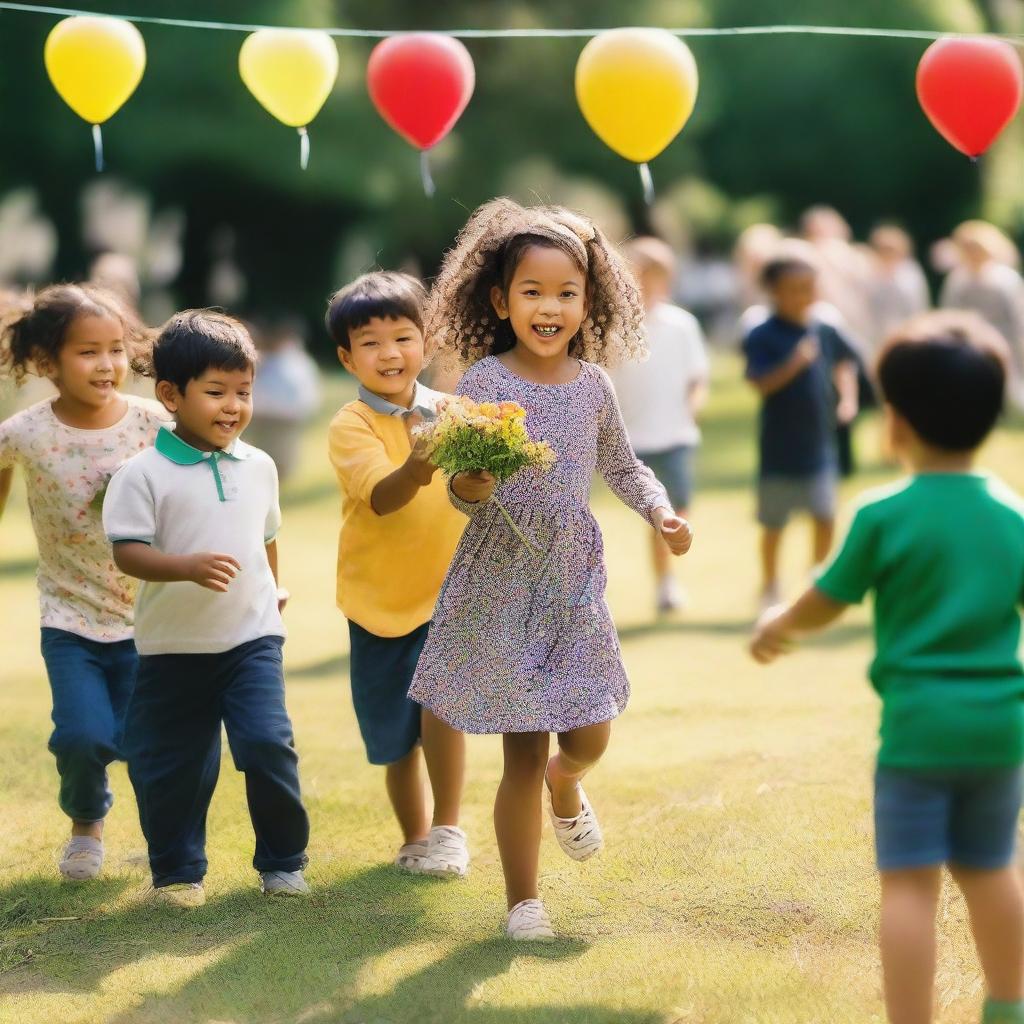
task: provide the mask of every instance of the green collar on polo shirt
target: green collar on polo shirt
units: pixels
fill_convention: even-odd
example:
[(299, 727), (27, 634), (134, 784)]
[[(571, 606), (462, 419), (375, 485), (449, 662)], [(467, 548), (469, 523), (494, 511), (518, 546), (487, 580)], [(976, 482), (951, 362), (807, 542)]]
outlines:
[(220, 458), (225, 457), (238, 461), (248, 458), (249, 452), (237, 450), (238, 445), (237, 438), (228, 449), (217, 449), (211, 452), (199, 450), (186, 442), (168, 427), (160, 427), (155, 443), (156, 450), (162, 455), (178, 465), (189, 466), (205, 461), (213, 462)]
[(176, 464), (183, 466), (190, 466), (205, 463), (210, 467), (217, 491), (219, 501), (223, 502), (227, 500), (218, 466), (218, 462), (225, 457), (234, 461), (241, 461), (249, 458), (250, 452), (243, 448), (239, 451), (237, 439), (232, 444), (230, 449), (218, 449), (211, 452), (202, 451), (190, 445), (177, 435), (169, 427), (160, 427), (154, 446), (159, 453)]

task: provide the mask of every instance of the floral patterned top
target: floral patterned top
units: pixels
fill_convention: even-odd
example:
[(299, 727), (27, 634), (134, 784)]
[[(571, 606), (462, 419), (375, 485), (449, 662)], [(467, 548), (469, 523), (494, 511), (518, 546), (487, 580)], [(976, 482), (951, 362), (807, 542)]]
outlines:
[(41, 401), (0, 423), (0, 470), (18, 464), (24, 469), (30, 514), (40, 554), (37, 575), (42, 626), (59, 629), (102, 643), (132, 638), (135, 582), (117, 569), (101, 523), (102, 496), (114, 471), (126, 460), (153, 444), (159, 426), (168, 421), (168, 413), (156, 402), (124, 394), (128, 407), (121, 421), (106, 429), (80, 429), (63, 424), (53, 411), (54, 397)]

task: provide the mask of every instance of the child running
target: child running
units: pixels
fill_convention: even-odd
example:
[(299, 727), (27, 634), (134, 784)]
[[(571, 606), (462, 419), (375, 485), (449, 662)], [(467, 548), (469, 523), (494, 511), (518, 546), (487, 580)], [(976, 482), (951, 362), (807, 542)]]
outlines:
[[(440, 395), (417, 382), (424, 360), (423, 309), (426, 297), (422, 284), (407, 274), (376, 271), (362, 276), (332, 296), (325, 322), (343, 366), (359, 380), (359, 398), (343, 407), (330, 424), (329, 449), (341, 491), (342, 515), (337, 574), (337, 604), (349, 620), (352, 700), (370, 764), (385, 766), (385, 785), (404, 840), (394, 863), (402, 870), (439, 876), (465, 876), (470, 862), (466, 835), (458, 826), (464, 771), (464, 737), (408, 698), (409, 687), (424, 642), (439, 590), (467, 520), (448, 501), (444, 482), (410, 433), (418, 423), (435, 415)], [(431, 817), (422, 776), (425, 759), (435, 804)]]
[(238, 439), (250, 420), (256, 349), (240, 322), (211, 310), (190, 310), (175, 315), (162, 327), (151, 352), (157, 395), (176, 421), (173, 429), (161, 428), (154, 446), (132, 458), (112, 479), (104, 504), (103, 521), (118, 567), (142, 581), (137, 601), (138, 680), (125, 723), (125, 751), (148, 847), (155, 902), (191, 908), (204, 904), (206, 816), (220, 770), (222, 723), (238, 770), (244, 773), (248, 807), (255, 835), (254, 866), (265, 894), (303, 895), (309, 823), (301, 798), (291, 723), (285, 707), (282, 653), (285, 631), (280, 612), (288, 594), (278, 587), (276, 535), (280, 526), (277, 473), (271, 457)]
[(870, 677), (882, 699), (881, 742), (875, 779), (876, 850), (881, 880), (881, 951), (888, 1013), (891, 1024), (931, 1024), (936, 953), (935, 917), (945, 864), (964, 895), (987, 988), (983, 1024), (1024, 1024), (1024, 900), (1013, 854), (1024, 779), (1024, 673), (1019, 656), (1020, 609), (1024, 596), (1024, 502), (1004, 485), (974, 469), (977, 450), (994, 425), (1002, 408), (1009, 352), (998, 332), (970, 313), (925, 314), (898, 330), (882, 350), (878, 367), (890, 446), (913, 475), (907, 481), (870, 493), (859, 508), (843, 546), (813, 586), (791, 606), (772, 609), (762, 618), (751, 646), (755, 659), (765, 663), (786, 652), (799, 634), (823, 628), (872, 591), (877, 652)]
[(95, 286), (67, 284), (42, 289), (30, 306), (7, 323), (0, 344), (0, 370), (20, 383), (30, 371), (50, 379), (58, 393), (0, 423), (0, 496), (6, 497), (15, 463), (24, 470), (31, 518), (40, 554), (37, 574), (41, 619), (41, 649), (52, 693), (54, 729), (49, 742), (60, 778), (59, 806), (71, 820), (71, 836), (60, 859), (59, 870), (66, 879), (89, 880), (99, 875), (104, 857), (103, 823), (113, 801), (105, 768), (121, 756), (124, 716), (135, 678), (137, 659), (133, 638), (133, 604), (135, 583), (115, 566), (101, 523), (102, 497), (112, 474), (122, 463), (150, 445), (168, 414), (156, 403), (118, 392), (142, 343), (142, 328), (113, 295)]
[[(452, 502), (471, 517), (442, 589), (409, 695), (458, 731), (504, 735), (504, 772), (495, 803), (495, 827), (506, 883), (510, 939), (551, 941), (555, 935), (537, 891), (542, 792), (547, 782), (556, 837), (567, 856), (584, 861), (604, 844), (597, 819), (579, 783), (606, 750), (612, 720), (625, 709), (629, 693), (617, 636), (604, 597), (606, 581), (601, 534), (588, 505), (593, 475), (598, 470), (618, 496), (661, 532), (674, 554), (684, 553), (692, 543), (689, 525), (675, 515), (664, 489), (633, 454), (604, 365), (643, 353), (643, 310), (637, 287), (621, 258), (591, 222), (560, 208), (523, 208), (505, 198), (478, 208), (447, 255), (429, 300), (426, 333), (471, 365), (458, 391), (478, 401), (516, 401), (526, 409), (530, 436), (550, 442), (559, 459), (551, 472), (528, 468), (496, 489), (489, 473), (457, 474), (450, 482)], [(532, 546), (525, 545), (506, 522), (492, 495), (497, 496)], [(559, 752), (548, 761), (551, 732), (557, 733)]]

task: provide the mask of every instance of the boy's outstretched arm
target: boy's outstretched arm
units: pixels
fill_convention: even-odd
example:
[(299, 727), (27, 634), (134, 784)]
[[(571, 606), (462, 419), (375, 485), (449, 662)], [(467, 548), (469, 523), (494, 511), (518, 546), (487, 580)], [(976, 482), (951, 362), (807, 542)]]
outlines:
[(14, 467), (6, 467), (0, 471), (0, 517), (2, 517), (12, 486)]
[(191, 581), (204, 588), (219, 592), (227, 592), (230, 583), (241, 567), (237, 560), (231, 555), (203, 552), (186, 555), (171, 555), (160, 551), (145, 543), (137, 541), (118, 541), (113, 544), (114, 560), (119, 569), (127, 575), (149, 582), (182, 582)]
[(855, 419), (859, 411), (859, 377), (857, 363), (851, 360), (844, 360), (836, 364), (833, 373), (833, 380), (838, 396), (838, 400), (836, 413), (838, 421), (841, 425), (849, 424)]
[(820, 630), (834, 622), (847, 608), (847, 604), (833, 600), (813, 585), (795, 602), (787, 606), (781, 605), (766, 611), (757, 623), (750, 645), (750, 651), (755, 660), (762, 664), (768, 664), (782, 654), (789, 653), (800, 634)]

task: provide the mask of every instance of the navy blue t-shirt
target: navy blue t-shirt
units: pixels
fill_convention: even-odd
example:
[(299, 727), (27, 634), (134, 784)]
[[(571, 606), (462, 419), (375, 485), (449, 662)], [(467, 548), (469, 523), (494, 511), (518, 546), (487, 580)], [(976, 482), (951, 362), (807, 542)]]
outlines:
[(812, 333), (818, 340), (820, 351), (818, 359), (783, 388), (763, 399), (760, 416), (760, 472), (762, 476), (810, 476), (836, 464), (835, 429), (836, 396), (831, 373), (838, 363), (857, 360), (853, 350), (836, 329), (823, 323), (798, 324), (773, 315), (748, 333), (742, 345), (747, 360), (746, 377), (752, 381), (778, 368), (790, 358), (803, 337)]

